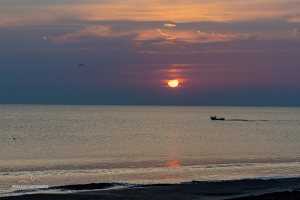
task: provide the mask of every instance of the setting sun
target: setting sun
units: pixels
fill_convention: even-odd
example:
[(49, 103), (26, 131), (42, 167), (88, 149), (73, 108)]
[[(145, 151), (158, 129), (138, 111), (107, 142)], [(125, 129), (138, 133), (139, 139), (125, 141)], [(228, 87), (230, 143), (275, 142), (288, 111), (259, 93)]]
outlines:
[(179, 83), (178, 80), (169, 80), (168, 83), (169, 86), (172, 87), (177, 87)]

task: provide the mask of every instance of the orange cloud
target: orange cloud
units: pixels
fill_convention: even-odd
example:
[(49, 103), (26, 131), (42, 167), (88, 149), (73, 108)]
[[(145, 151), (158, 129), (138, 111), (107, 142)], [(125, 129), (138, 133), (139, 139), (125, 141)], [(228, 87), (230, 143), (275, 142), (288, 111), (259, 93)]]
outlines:
[(162, 26), (169, 27), (176, 27), (178, 25), (174, 24), (170, 24), (166, 23)]
[(239, 21), (247, 21), (261, 19), (280, 19), (288, 21), (300, 21), (299, 13), (300, 7), (299, 1), (291, 0), (245, 0), (241, 1), (223, 0), (199, 1), (189, 0), (176, 2), (168, 0), (164, 1), (156, 0), (141, 3), (139, 0), (125, 0), (121, 1), (106, 1), (103, 3), (93, 2), (93, 4), (83, 3), (80, 5), (69, 3), (69, 5), (42, 5), (42, 2), (38, 5), (0, 5), (0, 26), (31, 25), (50, 23), (63, 20), (80, 21), (96, 21), (119, 20), (148, 21), (164, 21), (181, 22), (216, 21), (220, 22)]
[[(178, 44), (179, 46), (180, 42), (191, 43), (202, 43), (219, 42), (223, 42), (237, 40), (249, 40), (257, 38), (259, 36), (256, 34), (230, 34), (208, 33), (192, 30), (180, 30), (172, 29), (173, 34), (157, 29), (131, 30), (123, 30), (113, 31), (112, 27), (106, 26), (88, 26), (80, 30), (76, 31), (60, 36), (44, 36), (43, 39), (49, 41), (54, 44), (79, 43), (91, 41), (96, 41), (119, 38), (123, 39), (125, 35), (127, 40), (135, 41), (137, 46), (139, 41), (148, 41), (152, 40), (157, 42), (152, 42), (153, 45), (165, 45), (168, 41), (172, 40), (174, 45)], [(160, 52), (151, 51), (153, 52), (140, 52), (143, 53), (151, 53), (155, 54)], [(196, 53), (194, 52), (189, 52), (185, 50), (185, 53)], [(160, 34), (156, 33), (159, 32)]]
[(204, 42), (219, 42), (224, 41), (241, 40), (251, 40), (256, 38), (259, 36), (256, 34), (234, 34), (226, 35), (218, 34), (211, 33), (211, 34), (203, 32), (202, 33), (199, 29), (197, 32), (200, 36), (201, 41)]
[(159, 29), (156, 30), (161, 33), (163, 35), (167, 37), (166, 39), (176, 39), (177, 37), (177, 36), (169, 34), (164, 32)]
[(293, 33), (292, 36), (297, 37), (299, 37), (300, 35), (300, 30), (298, 28), (294, 28), (296, 29), (293, 29)]
[(66, 34), (62, 36), (57, 37), (51, 36), (44, 36), (43, 39), (45, 40), (52, 41), (50, 42), (54, 44), (73, 43), (77, 43), (91, 41), (97, 41), (102, 39), (113, 38), (124, 36), (132, 36), (132, 40), (138, 41), (153, 40), (161, 39), (162, 37), (156, 33), (158, 32), (163, 36), (165, 36), (163, 38), (168, 40), (172, 40), (177, 38), (177, 36), (170, 34), (167, 33), (158, 29), (135, 30), (117, 31), (119, 32), (114, 31), (108, 26), (88, 26), (81, 30), (80, 30)]

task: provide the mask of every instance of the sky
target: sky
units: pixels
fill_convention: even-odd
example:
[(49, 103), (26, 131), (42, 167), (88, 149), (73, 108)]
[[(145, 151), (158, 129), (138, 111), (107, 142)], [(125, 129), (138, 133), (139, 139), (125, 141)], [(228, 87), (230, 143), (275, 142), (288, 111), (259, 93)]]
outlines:
[[(54, 104), (87, 105), (167, 105), (200, 106), (300, 106), (300, 0), (155, 0), (149, 1), (135, 0), (0, 0), (0, 104)], [(168, 87), (168, 80), (178, 80), (179, 85), (175, 87)]]

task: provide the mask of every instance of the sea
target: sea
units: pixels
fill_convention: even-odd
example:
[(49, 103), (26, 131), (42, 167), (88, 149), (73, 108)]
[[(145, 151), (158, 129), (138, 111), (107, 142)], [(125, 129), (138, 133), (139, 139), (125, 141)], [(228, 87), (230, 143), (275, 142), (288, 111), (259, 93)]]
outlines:
[[(97, 190), (123, 188), (157, 184), (188, 184), (198, 182), (204, 182), (249, 179), (267, 179), (300, 177), (300, 108), (296, 107), (217, 107), (209, 106), (205, 107), (197, 106), (115, 106), (93, 105), (0, 105), (0, 197), (37, 193), (70, 193), (85, 190)], [(211, 120), (211, 116), (222, 117), (226, 120)]]

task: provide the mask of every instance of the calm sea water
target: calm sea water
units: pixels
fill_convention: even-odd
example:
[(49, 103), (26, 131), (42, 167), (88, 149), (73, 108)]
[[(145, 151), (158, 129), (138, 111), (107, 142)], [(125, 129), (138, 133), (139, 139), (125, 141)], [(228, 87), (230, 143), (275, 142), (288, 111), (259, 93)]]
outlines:
[[(72, 106), (40, 105), (0, 105), (0, 195), (4, 196), (35, 191), (29, 185), (48, 186), (55, 186), (96, 183), (117, 183), (140, 184), (171, 183), (189, 182), (194, 180), (199, 181), (227, 180), (268, 177), (287, 177), (300, 176), (300, 108), (242, 107), (194, 107), (160, 106)], [(224, 117), (225, 121), (213, 121), (209, 118), (214, 115)], [(27, 188), (12, 188), (17, 186), (27, 186)]]

